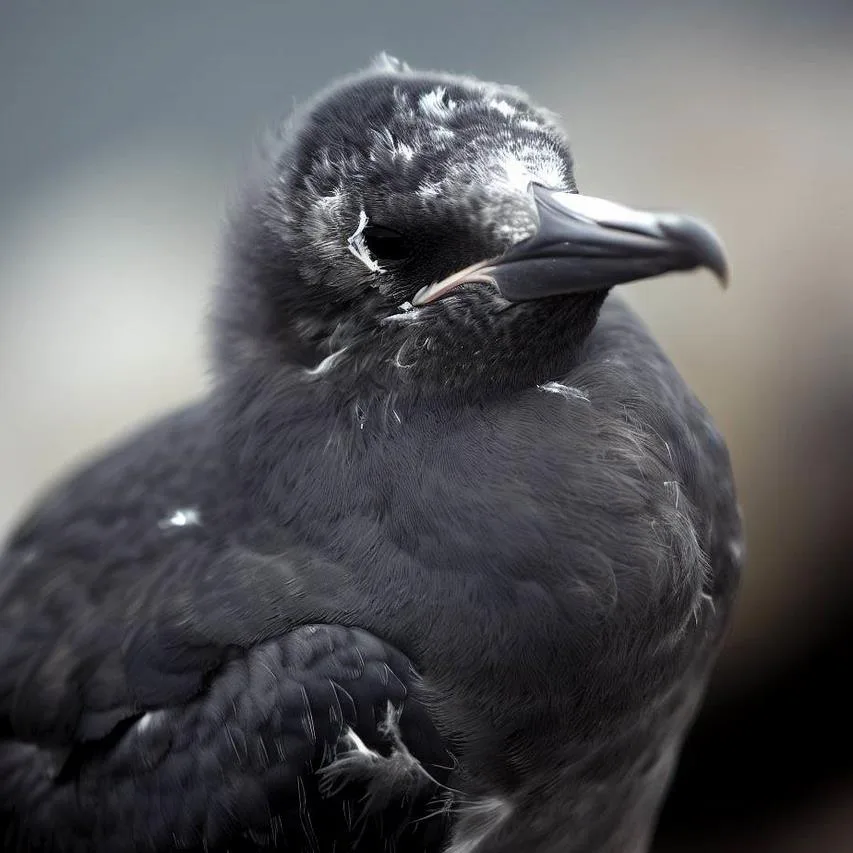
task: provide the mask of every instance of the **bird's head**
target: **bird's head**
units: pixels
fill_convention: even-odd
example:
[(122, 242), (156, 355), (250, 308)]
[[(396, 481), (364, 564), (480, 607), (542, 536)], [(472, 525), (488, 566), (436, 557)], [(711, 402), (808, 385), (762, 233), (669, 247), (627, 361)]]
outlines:
[(519, 90), (455, 76), (417, 72), (385, 56), (367, 71), (339, 82), (296, 113), (275, 136), (263, 167), (239, 205), (228, 246), (226, 282), (218, 311), (220, 361), (271, 360), (309, 380), (344, 388), (401, 381), (413, 388), (473, 389), (549, 380), (556, 371), (567, 369), (595, 322), (601, 302), (612, 285), (673, 271), (705, 266), (725, 278), (723, 252), (715, 236), (697, 220), (676, 214), (642, 212), (577, 193), (568, 142), (551, 114), (535, 106)]

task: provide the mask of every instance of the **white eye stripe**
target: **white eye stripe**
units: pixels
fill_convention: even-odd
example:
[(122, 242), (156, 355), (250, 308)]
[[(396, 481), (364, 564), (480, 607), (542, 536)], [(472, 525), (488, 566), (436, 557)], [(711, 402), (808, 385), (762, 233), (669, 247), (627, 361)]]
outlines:
[(359, 216), (359, 223), (355, 232), (349, 237), (347, 242), (349, 251), (372, 272), (382, 275), (385, 271), (371, 254), (365, 242), (363, 232), (368, 223), (368, 218), (364, 210), (362, 209)]

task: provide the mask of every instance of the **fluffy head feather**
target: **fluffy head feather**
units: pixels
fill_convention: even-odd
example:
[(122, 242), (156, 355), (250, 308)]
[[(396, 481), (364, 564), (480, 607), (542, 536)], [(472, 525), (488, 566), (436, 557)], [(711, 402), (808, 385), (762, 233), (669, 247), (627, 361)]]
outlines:
[[(464, 285), (439, 303), (412, 310), (409, 302), (420, 289), (468, 265), (499, 254), (536, 231), (538, 216), (528, 185), (531, 180), (555, 188), (575, 189), (571, 155), (564, 135), (550, 113), (532, 104), (524, 93), (514, 88), (441, 73), (418, 73), (387, 56), (366, 71), (342, 80), (296, 111), (267, 144), (265, 158), (236, 211), (227, 248), (224, 283), (219, 300), (217, 339), (220, 371), (230, 372), (256, 360), (291, 368), (307, 380), (332, 382), (349, 391), (355, 383), (382, 389), (402, 378), (413, 393), (424, 387), (483, 392), (516, 376), (526, 386), (567, 366), (567, 361), (592, 327), (604, 294), (585, 294), (511, 305), (487, 284)], [(505, 346), (510, 340), (531, 342), (527, 354)]]

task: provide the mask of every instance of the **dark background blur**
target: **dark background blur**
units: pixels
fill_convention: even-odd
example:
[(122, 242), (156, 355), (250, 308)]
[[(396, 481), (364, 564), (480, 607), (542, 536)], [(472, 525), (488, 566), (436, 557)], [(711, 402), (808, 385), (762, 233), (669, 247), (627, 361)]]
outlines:
[(624, 288), (718, 420), (730, 443), (748, 526), (750, 560), (735, 628), (662, 818), (660, 851), (853, 851), (853, 708), (845, 682), (853, 659), (853, 319), (853, 5), (845, 0), (735, 2), (541, 0), (517, 5), (439, 0), (405, 6), (380, 2), (157, 2), (1, 0), (0, 16), (0, 535), (44, 484), (72, 461), (129, 425), (183, 401), (206, 382), (200, 327), (217, 260), (217, 241), (225, 202), (258, 130), (339, 74), (361, 67), (383, 48), (418, 67), (459, 71), (520, 86), (562, 115), (575, 147), (581, 191), (639, 205), (682, 208), (711, 220), (731, 250), (733, 289), (721, 295), (709, 276), (674, 277)]

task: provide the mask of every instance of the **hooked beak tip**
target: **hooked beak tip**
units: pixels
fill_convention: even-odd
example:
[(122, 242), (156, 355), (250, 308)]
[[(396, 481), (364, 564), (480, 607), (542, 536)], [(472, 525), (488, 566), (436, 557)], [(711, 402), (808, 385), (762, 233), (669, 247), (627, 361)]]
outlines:
[(705, 267), (715, 276), (722, 290), (728, 289), (730, 281), (730, 269), (724, 248), (720, 239), (708, 225), (691, 216), (670, 214), (661, 216), (660, 225), (663, 234), (690, 254), (697, 268)]

